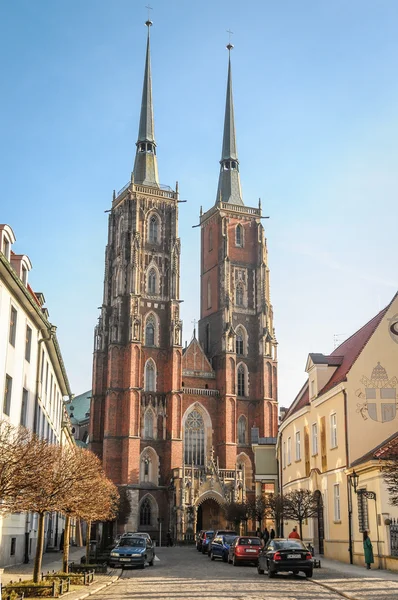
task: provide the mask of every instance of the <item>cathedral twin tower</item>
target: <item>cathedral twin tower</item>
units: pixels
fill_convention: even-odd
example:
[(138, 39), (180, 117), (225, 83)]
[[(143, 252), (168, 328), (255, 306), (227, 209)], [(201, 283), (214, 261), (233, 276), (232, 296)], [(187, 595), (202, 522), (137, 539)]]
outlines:
[(251, 444), (260, 437), (275, 437), (277, 432), (277, 360), (272, 307), (270, 301), (267, 250), (261, 218), (261, 208), (248, 208), (242, 198), (234, 119), (231, 66), (229, 58), (224, 131), (218, 188), (215, 204), (200, 215), (201, 237), (201, 319), (189, 347), (182, 349), (182, 323), (180, 319), (180, 239), (178, 235), (178, 191), (159, 184), (153, 112), (149, 30), (151, 22), (147, 20), (148, 32), (142, 101), (135, 161), (130, 182), (114, 197), (109, 218), (108, 243), (106, 248), (103, 304), (95, 335), (90, 441), (90, 448), (101, 457), (107, 476), (128, 492), (130, 507), (127, 529), (149, 531), (156, 540), (162, 522), (179, 539), (199, 528), (224, 525), (222, 506), (227, 502), (243, 500), (254, 493), (254, 462)]

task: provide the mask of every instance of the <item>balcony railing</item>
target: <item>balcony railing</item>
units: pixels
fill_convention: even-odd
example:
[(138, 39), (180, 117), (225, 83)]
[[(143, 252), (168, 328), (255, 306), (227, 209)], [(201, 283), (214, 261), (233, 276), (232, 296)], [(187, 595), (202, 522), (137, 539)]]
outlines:
[(162, 197), (171, 198), (175, 198), (176, 194), (170, 186), (159, 184), (159, 187), (155, 186), (136, 184), (129, 181), (116, 193), (118, 198), (124, 191), (128, 189), (131, 184), (134, 190), (138, 192), (144, 193), (148, 193), (148, 186), (150, 190), (151, 195), (156, 195)]
[(214, 396), (219, 396), (219, 390), (209, 389), (198, 388), (194, 388), (184, 387), (183, 389), (183, 393), (193, 395)]

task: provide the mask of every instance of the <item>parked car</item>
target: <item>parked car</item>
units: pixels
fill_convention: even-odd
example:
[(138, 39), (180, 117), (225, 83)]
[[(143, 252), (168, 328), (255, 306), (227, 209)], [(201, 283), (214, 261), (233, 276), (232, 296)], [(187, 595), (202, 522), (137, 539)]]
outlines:
[(313, 561), (312, 554), (301, 540), (295, 539), (287, 539), (275, 538), (268, 543), (266, 547), (264, 547), (260, 553), (258, 561), (258, 573), (263, 574), (266, 570), (270, 578), (275, 576), (279, 572), (291, 572), (295, 575), (302, 571), (307, 577), (312, 577), (313, 573)]
[(120, 567), (139, 566), (140, 568), (144, 568), (147, 561), (151, 567), (154, 563), (154, 551), (153, 544), (148, 542), (145, 536), (132, 535), (134, 536), (124, 535), (120, 540), (119, 544), (110, 552), (109, 565), (112, 567)]
[(201, 547), (202, 554), (206, 554), (208, 551), (209, 545), (211, 541), (214, 537), (214, 530), (208, 530), (204, 532), (202, 536), (202, 549)]
[[(238, 535), (235, 531), (231, 530), (216, 530), (213, 536), (213, 539), (221, 535), (231, 535), (236, 536)], [(210, 554), (210, 543), (207, 547), (207, 551), (208, 557)]]
[(196, 535), (196, 547), (197, 551), (201, 552), (202, 548), (202, 536), (204, 532), (205, 534), (205, 530), (200, 530)]
[(237, 536), (230, 546), (228, 556), (228, 562), (236, 566), (243, 563), (255, 563), (257, 566), (259, 553), (262, 546), (260, 538), (253, 536)]
[(213, 561), (217, 558), (221, 558), (224, 562), (228, 562), (228, 554), (230, 546), (236, 538), (236, 535), (227, 534), (229, 535), (221, 535), (215, 536), (210, 544), (209, 551), (209, 556)]
[(139, 537), (143, 537), (147, 540), (148, 546), (152, 546), (154, 555), (155, 555), (155, 545), (149, 533), (143, 532), (129, 532), (124, 534), (120, 537), (133, 537), (137, 536)]

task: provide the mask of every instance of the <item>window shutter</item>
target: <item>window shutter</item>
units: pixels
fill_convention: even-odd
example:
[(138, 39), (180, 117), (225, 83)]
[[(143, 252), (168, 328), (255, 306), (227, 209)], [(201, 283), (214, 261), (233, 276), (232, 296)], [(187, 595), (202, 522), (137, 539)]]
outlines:
[(322, 472), (326, 471), (327, 469), (327, 460), (326, 439), (326, 422), (325, 417), (321, 417), (321, 429), (320, 433), (321, 441), (321, 458)]

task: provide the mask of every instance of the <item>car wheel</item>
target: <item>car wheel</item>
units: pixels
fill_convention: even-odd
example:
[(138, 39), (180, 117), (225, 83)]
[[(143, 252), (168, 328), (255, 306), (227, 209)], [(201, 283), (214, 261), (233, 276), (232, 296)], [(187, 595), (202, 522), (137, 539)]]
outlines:
[(233, 566), (238, 566), (239, 564), (237, 560), (235, 555), (233, 555), (233, 557), (232, 562)]
[(215, 559), (215, 557), (213, 553), (214, 552), (210, 552), (209, 557), (213, 562)]
[(232, 564), (232, 560), (229, 556), (228, 554), (228, 564)]
[(263, 575), (264, 573), (264, 569), (260, 568), (260, 566), (261, 565), (257, 564), (257, 568), (258, 574)]
[(292, 573), (293, 571), (293, 575), (298, 575), (298, 570), (293, 570)]
[(313, 575), (313, 571), (312, 569), (308, 571), (305, 574), (307, 578), (311, 578)]
[(203, 555), (204, 553), (205, 555), (205, 550), (202, 546), (202, 551), (201, 549)]
[(145, 563), (144, 563), (140, 565), (140, 569), (144, 569), (145, 567)]
[(227, 562), (228, 561), (228, 557), (227, 553), (224, 552), (222, 556), (222, 558), (223, 562)]
[(269, 562), (267, 566), (268, 567), (267, 572), (269, 578), (273, 578), (275, 576), (276, 572), (272, 570), (271, 570)]

